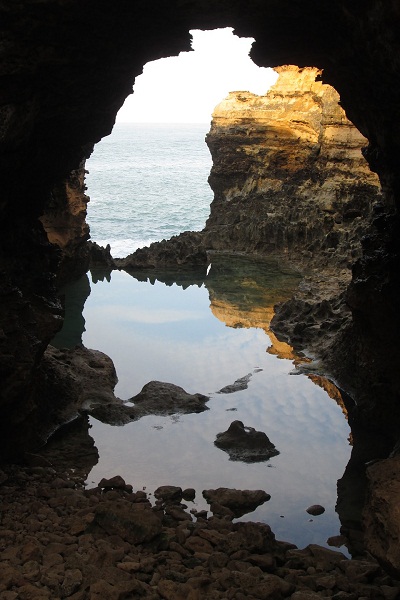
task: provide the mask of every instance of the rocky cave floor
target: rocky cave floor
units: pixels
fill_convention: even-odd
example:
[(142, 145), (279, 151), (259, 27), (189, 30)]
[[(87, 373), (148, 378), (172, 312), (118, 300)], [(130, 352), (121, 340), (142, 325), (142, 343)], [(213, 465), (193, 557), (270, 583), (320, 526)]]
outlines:
[[(192, 514), (184, 503), (182, 493), (167, 485), (154, 504), (144, 490), (135, 490), (119, 477), (100, 483), (95, 489), (85, 489), (87, 471), (76, 459), (78, 443), (67, 440), (55, 454), (32, 455), (26, 464), (1, 465), (0, 473), (0, 600), (62, 599), (85, 600), (159, 599), (172, 600), (224, 599), (301, 600), (324, 598), (339, 600), (400, 600), (400, 583), (382, 569), (368, 552), (349, 560), (342, 552), (312, 544), (301, 550), (287, 541), (277, 541), (267, 524), (235, 521), (235, 512), (218, 502), (210, 505), (210, 511)], [(306, 280), (300, 293), (314, 304), (316, 297)], [(337, 290), (328, 290), (325, 304), (338, 296)], [(324, 315), (310, 313), (313, 323), (328, 318)], [(79, 452), (89, 455), (97, 450), (81, 445)]]
[(76, 469), (61, 470), (52, 466), (32, 466), (8, 465), (1, 470), (0, 600), (30, 600), (42, 598), (84, 600), (112, 600), (145, 598), (156, 600), (236, 599), (307, 600), (326, 598), (341, 600), (383, 599), (392, 600), (400, 597), (400, 582), (394, 580), (369, 556), (349, 560), (340, 552), (314, 545), (299, 550), (291, 543), (277, 541), (267, 524), (233, 521), (232, 511), (217, 504), (211, 507), (215, 512), (191, 514), (185, 509), (179, 488), (164, 486), (154, 507), (143, 490), (135, 491), (119, 477), (103, 482), (97, 488), (85, 489), (84, 476)]

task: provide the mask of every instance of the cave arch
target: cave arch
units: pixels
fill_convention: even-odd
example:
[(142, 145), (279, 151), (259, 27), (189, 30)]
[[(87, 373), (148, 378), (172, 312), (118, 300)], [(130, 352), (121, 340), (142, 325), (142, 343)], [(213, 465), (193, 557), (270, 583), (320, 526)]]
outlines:
[(323, 70), (322, 78), (340, 92), (342, 104), (351, 120), (370, 141), (366, 154), (372, 169), (379, 173), (386, 199), (377, 218), (377, 226), (365, 244), (364, 258), (356, 267), (354, 281), (348, 296), (356, 322), (358, 343), (367, 350), (360, 372), (344, 382), (352, 391), (362, 388), (363, 375), (373, 363), (377, 376), (375, 392), (390, 410), (398, 407), (398, 353), (388, 356), (388, 347), (395, 347), (399, 326), (395, 300), (398, 288), (397, 221), (389, 214), (398, 203), (400, 194), (400, 174), (397, 167), (400, 152), (399, 15), (397, 3), (341, 1), (317, 7), (312, 0), (306, 0), (300, 5), (276, 0), (247, 2), (197, 1), (154, 2), (147, 4), (116, 0), (111, 7), (106, 0), (90, 0), (83, 5), (79, 0), (33, 2), (24, 0), (1, 8), (1, 25), (5, 41), (1, 51), (3, 70), (0, 114), (2, 118), (1, 141), (2, 221), (2, 327), (3, 385), (1, 403), (7, 416), (3, 421), (19, 423), (29, 414), (35, 402), (35, 383), (43, 351), (59, 324), (61, 313), (53, 286), (59, 257), (56, 249), (48, 245), (37, 219), (52, 201), (57, 207), (62, 194), (54, 192), (90, 153), (94, 143), (110, 132), (117, 112), (145, 62), (189, 49), (189, 30), (232, 26), (238, 34), (257, 39), (251, 55), (257, 64), (267, 66), (291, 63), (301, 66), (314, 65)]
[(352, 311), (353, 327), (335, 349), (346, 358), (351, 351), (357, 357), (356, 370), (336, 373), (344, 388), (356, 398), (359, 421), (364, 427), (381, 430), (392, 443), (400, 436), (400, 369), (398, 347), (400, 324), (397, 305), (400, 289), (399, 249), (400, 155), (400, 6), (396, 0), (344, 0), (317, 4), (312, 0), (251, 0), (180, 0), (143, 2), (127, 0), (86, 0), (22, 0), (18, 2), (3, 2), (0, 9), (1, 46), (0, 105), (0, 176), (2, 196), (0, 206), (0, 334), (1, 376), (0, 405), (1, 416), (0, 437), (3, 444), (7, 433), (20, 448), (41, 443), (40, 428), (44, 417), (65, 409), (55, 391), (46, 395), (42, 389), (51, 365), (43, 352), (63, 318), (54, 283), (60, 258), (58, 249), (49, 244), (38, 219), (49, 204), (62, 208), (64, 180), (75, 174), (95, 143), (110, 132), (117, 112), (145, 62), (189, 50), (189, 30), (232, 26), (239, 35), (256, 38), (251, 57), (261, 66), (296, 64), (302, 67), (312, 65), (323, 70), (322, 79), (337, 89), (347, 116), (370, 141), (365, 153), (372, 170), (378, 172), (385, 195), (368, 234), (363, 241), (363, 257), (353, 268), (353, 279), (345, 298)]

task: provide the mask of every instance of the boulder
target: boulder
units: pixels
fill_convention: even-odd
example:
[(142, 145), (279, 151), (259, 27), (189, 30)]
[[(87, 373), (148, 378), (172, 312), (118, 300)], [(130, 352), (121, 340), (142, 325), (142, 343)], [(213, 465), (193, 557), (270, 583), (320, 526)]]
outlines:
[(136, 419), (148, 414), (166, 416), (178, 413), (199, 413), (208, 409), (205, 404), (210, 398), (200, 393), (190, 394), (180, 387), (174, 384), (156, 381), (151, 381), (144, 386), (140, 393), (128, 400), (136, 405), (130, 411), (131, 417)]
[(154, 511), (144, 503), (132, 503), (125, 501), (117, 502), (103, 502), (96, 507), (95, 515), (93, 525), (97, 525), (109, 535), (117, 535), (129, 543), (134, 544), (139, 544), (151, 541), (161, 533), (162, 529), (162, 524), (160, 519)]
[(98, 403), (87, 406), (87, 412), (102, 422), (114, 425), (123, 425), (133, 421), (138, 420), (142, 417), (148, 415), (167, 416), (175, 414), (180, 414), (199, 413), (208, 409), (206, 403), (210, 398), (200, 393), (190, 394), (180, 387), (170, 383), (155, 381), (151, 381), (145, 385), (137, 395), (129, 399), (127, 403), (133, 403), (135, 406), (130, 406), (114, 396), (109, 403)]
[(154, 492), (154, 495), (156, 499), (162, 500), (167, 503), (179, 503), (182, 499), (183, 495), (182, 488), (176, 486), (168, 485), (158, 487)]
[(214, 444), (219, 448), (227, 452), (231, 460), (237, 461), (252, 462), (264, 461), (280, 453), (264, 432), (257, 431), (253, 428), (244, 426), (243, 422), (237, 420), (233, 421), (226, 432), (218, 433)]
[(239, 517), (254, 510), (259, 506), (269, 500), (272, 497), (263, 490), (241, 490), (225, 488), (219, 488), (217, 489), (209, 489), (202, 492), (204, 497), (208, 503), (214, 505), (214, 504), (219, 505), (230, 510), (235, 517)]

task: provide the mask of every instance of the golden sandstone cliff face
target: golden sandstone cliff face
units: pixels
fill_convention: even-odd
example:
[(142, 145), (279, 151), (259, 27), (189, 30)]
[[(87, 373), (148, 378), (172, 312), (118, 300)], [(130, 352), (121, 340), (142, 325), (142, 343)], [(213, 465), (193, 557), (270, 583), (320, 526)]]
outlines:
[(295, 260), (315, 261), (324, 266), (330, 263), (334, 253), (336, 266), (347, 267), (360, 255), (359, 237), (365, 227), (365, 220), (380, 195), (380, 186), (377, 176), (371, 172), (361, 152), (367, 141), (347, 118), (339, 103), (339, 96), (332, 87), (315, 80), (321, 74), (317, 68), (278, 67), (279, 79), (264, 97), (245, 92), (233, 92), (214, 109), (212, 124), (207, 140), (213, 159), (213, 165), (209, 181), (215, 194), (206, 228), (206, 239), (212, 249), (224, 249), (228, 247), (252, 252), (285, 254)]

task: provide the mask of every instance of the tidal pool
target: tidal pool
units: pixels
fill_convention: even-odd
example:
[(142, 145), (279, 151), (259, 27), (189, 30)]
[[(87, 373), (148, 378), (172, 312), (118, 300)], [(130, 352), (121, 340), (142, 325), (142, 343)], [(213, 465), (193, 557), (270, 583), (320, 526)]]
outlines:
[[(113, 271), (110, 279), (93, 284), (84, 309), (85, 329), (82, 339), (84, 346), (104, 351), (114, 362), (118, 376), (116, 395), (125, 401), (137, 394), (146, 383), (152, 380), (171, 382), (191, 393), (199, 392), (209, 396), (208, 410), (203, 413), (168, 417), (150, 416), (120, 427), (106, 425), (91, 417), (91, 432), (100, 455), (99, 462), (88, 475), (88, 485), (93, 486), (103, 478), (119, 474), (136, 489), (144, 489), (151, 494), (160, 484), (196, 488), (196, 500), (188, 506), (200, 509), (208, 507), (202, 496), (202, 490), (212, 488), (263, 489), (271, 495), (271, 500), (241, 519), (267, 522), (278, 538), (292, 541), (301, 548), (310, 543), (326, 544), (328, 537), (339, 534), (340, 522), (335, 511), (337, 479), (341, 477), (350, 456), (349, 429), (340, 401), (340, 393), (331, 385), (331, 398), (322, 386), (328, 387), (323, 379), (298, 375), (294, 365), (295, 358), (290, 347), (277, 341), (268, 329), (274, 303), (285, 299), (299, 280), (295, 274), (281, 272), (276, 264), (237, 257), (214, 260), (208, 276), (182, 280), (179, 285), (166, 276), (163, 282), (140, 273), (140, 281), (124, 272)], [(267, 461), (248, 463), (230, 460), (228, 454), (214, 446), (217, 433), (227, 430), (234, 419), (266, 433), (280, 453)], [(217, 393), (224, 387), (248, 374), (248, 388), (232, 393)], [(322, 504), (326, 510), (321, 516), (311, 517), (305, 509), (312, 504)]]

